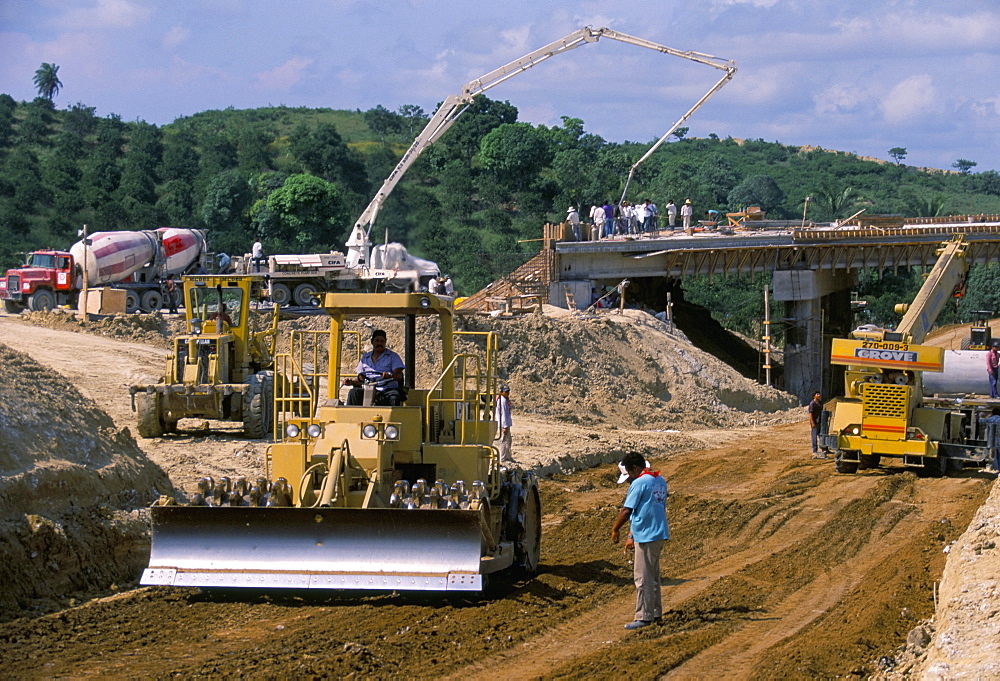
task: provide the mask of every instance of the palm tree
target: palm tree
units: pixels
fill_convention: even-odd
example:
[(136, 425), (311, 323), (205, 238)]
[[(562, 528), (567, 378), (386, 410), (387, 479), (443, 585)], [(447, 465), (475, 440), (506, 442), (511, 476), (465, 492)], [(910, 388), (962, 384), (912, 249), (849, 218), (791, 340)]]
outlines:
[(57, 74), (59, 66), (51, 63), (42, 63), (40, 67), (35, 73), (33, 81), (40, 96), (51, 101), (58, 92), (62, 86)]
[(856, 194), (854, 188), (848, 187), (842, 189), (830, 183), (824, 183), (813, 195), (814, 202), (832, 219), (838, 219), (843, 217), (865, 200)]

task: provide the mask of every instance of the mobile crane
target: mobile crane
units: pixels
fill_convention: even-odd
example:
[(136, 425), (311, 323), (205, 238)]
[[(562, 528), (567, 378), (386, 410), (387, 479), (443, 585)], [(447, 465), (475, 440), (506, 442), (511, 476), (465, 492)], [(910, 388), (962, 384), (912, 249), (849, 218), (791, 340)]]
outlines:
[(866, 327), (853, 331), (850, 339), (833, 339), (830, 363), (845, 365), (845, 397), (834, 403), (828, 418), (829, 428), (823, 436), (824, 445), (836, 451), (836, 470), (842, 473), (854, 473), (861, 468), (876, 468), (884, 457), (901, 458), (903, 465), (934, 475), (945, 473), (951, 460), (953, 467), (985, 464), (992, 455), (992, 424), (981, 423), (976, 405), (965, 405), (960, 401), (944, 401), (925, 398), (922, 389), (922, 373), (945, 371), (943, 348), (921, 345), (943, 308), (955, 292), (963, 291), (968, 265), (964, 238), (960, 235), (941, 245), (938, 259), (912, 303), (895, 306), (903, 316), (895, 330)]

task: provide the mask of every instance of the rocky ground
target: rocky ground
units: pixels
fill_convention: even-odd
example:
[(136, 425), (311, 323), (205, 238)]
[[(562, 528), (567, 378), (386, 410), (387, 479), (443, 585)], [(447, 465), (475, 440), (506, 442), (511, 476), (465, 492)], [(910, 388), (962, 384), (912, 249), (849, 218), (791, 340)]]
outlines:
[[(63, 313), (0, 318), (4, 373), (0, 376), (0, 538), (5, 624), (0, 624), (0, 649), (6, 662), (25, 676), (415, 676), (510, 677), (705, 676), (824, 678), (895, 673), (950, 678), (969, 669), (988, 677), (996, 653), (982, 643), (985, 631), (970, 611), (995, 601), (996, 581), (978, 577), (983, 568), (995, 571), (995, 500), (984, 506), (993, 478), (979, 473), (925, 480), (894, 468), (837, 476), (829, 462), (810, 460), (802, 409), (788, 396), (745, 379), (648, 316), (629, 312), (590, 319), (536, 315), (519, 320), (467, 321), (470, 330), (493, 324), (505, 338), (500, 362), (513, 389), (516, 458), (543, 475), (543, 566), (535, 579), (506, 581), (480, 599), (384, 594), (242, 594), (236, 599), (190, 590), (135, 587), (144, 561), (143, 505), (171, 485), (188, 490), (202, 474), (257, 477), (266, 443), (244, 439), (237, 425), (191, 423), (180, 435), (136, 442), (126, 386), (160, 373), (166, 340), (178, 319), (147, 316), (82, 323)], [(606, 538), (623, 495), (612, 464), (627, 450), (641, 450), (670, 479), (672, 539), (665, 554), (665, 624), (630, 635), (623, 631), (634, 599), (627, 556)], [(311, 329), (318, 321), (300, 318), (282, 325)]]

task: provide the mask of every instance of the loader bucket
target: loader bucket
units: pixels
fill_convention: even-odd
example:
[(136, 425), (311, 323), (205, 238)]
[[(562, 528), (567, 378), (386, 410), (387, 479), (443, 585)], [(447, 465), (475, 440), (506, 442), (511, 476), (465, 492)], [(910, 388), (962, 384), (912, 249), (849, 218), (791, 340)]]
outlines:
[(156, 506), (151, 508), (152, 543), (149, 567), (144, 571), (140, 584), (208, 587), (365, 589), (384, 590), (482, 590), (480, 562), (482, 537), (477, 511), (459, 510)]

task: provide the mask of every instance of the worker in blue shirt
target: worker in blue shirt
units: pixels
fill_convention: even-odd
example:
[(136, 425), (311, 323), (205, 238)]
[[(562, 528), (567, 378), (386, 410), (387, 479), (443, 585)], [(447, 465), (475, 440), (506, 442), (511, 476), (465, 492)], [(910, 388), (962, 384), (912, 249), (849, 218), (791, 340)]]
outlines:
[(634, 580), (637, 591), (635, 620), (625, 625), (625, 629), (633, 630), (648, 626), (662, 617), (662, 606), (660, 572), (660, 558), (664, 542), (670, 538), (665, 506), (668, 494), (666, 481), (657, 471), (651, 471), (643, 456), (635, 452), (630, 452), (624, 456), (619, 465), (623, 473), (618, 482), (628, 481), (630, 485), (624, 505), (615, 521), (611, 533), (613, 543), (618, 543), (620, 529), (626, 522), (630, 523), (631, 537), (635, 545)]

